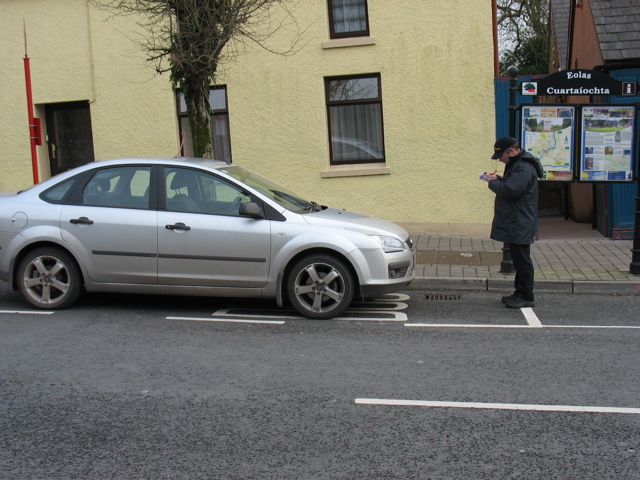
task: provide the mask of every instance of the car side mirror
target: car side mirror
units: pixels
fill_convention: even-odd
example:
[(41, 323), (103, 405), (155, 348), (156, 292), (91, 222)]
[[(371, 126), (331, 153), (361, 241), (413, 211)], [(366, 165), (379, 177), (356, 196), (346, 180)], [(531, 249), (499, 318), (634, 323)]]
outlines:
[(250, 217), (256, 219), (264, 219), (265, 215), (259, 205), (253, 202), (240, 203), (239, 212), (240, 216), (245, 216)]

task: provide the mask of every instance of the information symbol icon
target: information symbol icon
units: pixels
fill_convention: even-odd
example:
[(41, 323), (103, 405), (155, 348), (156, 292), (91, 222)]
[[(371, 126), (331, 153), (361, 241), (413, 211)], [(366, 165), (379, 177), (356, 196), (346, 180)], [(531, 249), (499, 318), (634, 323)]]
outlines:
[(637, 91), (637, 83), (635, 82), (622, 82), (622, 95), (629, 96), (635, 96)]

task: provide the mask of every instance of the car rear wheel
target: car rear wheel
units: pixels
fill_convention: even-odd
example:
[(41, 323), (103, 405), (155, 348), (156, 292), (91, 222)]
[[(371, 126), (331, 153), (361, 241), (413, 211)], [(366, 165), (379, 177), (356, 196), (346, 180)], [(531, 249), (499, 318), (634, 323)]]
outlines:
[(329, 319), (342, 313), (351, 303), (354, 293), (354, 282), (352, 272), (343, 261), (331, 255), (318, 254), (308, 256), (297, 262), (291, 270), (287, 283), (288, 294), (290, 302), (295, 309), (304, 316), (314, 319)]
[(81, 276), (74, 260), (66, 253), (60, 249), (52, 247), (46, 247), (37, 249), (29, 253), (21, 262), (18, 268), (17, 281), (20, 292), (29, 303), (35, 307), (45, 309), (60, 309), (68, 307), (77, 300), (81, 292)]

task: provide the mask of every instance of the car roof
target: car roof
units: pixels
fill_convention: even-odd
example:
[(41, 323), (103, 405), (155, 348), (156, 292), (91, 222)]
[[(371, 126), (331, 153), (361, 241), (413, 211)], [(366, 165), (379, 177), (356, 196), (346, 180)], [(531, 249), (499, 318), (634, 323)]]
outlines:
[(122, 165), (178, 165), (188, 167), (218, 169), (233, 166), (223, 161), (196, 157), (130, 157), (95, 161), (72, 169), (54, 176), (26, 190), (38, 193), (58, 183), (83, 172), (94, 169)]
[(229, 166), (231, 165), (221, 160), (210, 159), (195, 157), (141, 157), (139, 158), (122, 158), (97, 161), (84, 165), (89, 169), (100, 165), (129, 164), (152, 164), (167, 165), (179, 163), (188, 166), (195, 166), (199, 167), (203, 166), (211, 168), (219, 168)]

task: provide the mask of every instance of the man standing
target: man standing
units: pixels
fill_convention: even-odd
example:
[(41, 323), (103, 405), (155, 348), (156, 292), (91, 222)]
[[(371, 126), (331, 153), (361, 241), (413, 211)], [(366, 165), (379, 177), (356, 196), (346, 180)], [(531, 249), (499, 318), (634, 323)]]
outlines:
[(534, 307), (534, 270), (530, 255), (530, 246), (534, 241), (537, 219), (538, 195), (538, 178), (543, 176), (543, 169), (539, 160), (529, 153), (521, 149), (516, 139), (511, 137), (502, 137), (495, 142), (492, 159), (500, 160), (506, 166), (502, 177), (493, 174), (486, 176), (489, 188), (496, 194), (493, 220), (490, 238), (508, 245), (515, 270), (514, 294), (502, 297), (502, 302), (510, 308)]

